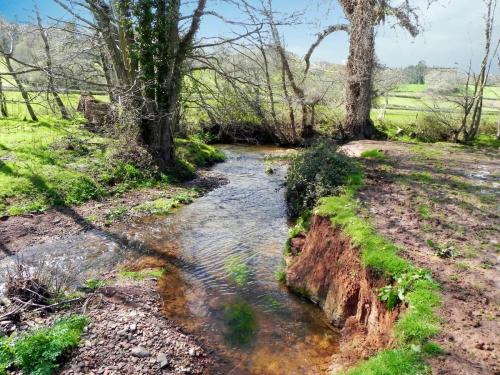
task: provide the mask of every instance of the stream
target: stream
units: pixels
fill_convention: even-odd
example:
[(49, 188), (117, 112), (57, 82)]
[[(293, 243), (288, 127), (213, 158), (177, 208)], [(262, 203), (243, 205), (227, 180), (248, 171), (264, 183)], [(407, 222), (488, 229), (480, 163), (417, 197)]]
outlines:
[(49, 267), (58, 267), (68, 277), (84, 276), (111, 269), (124, 259), (151, 258), (167, 258), (169, 263), (165, 275), (159, 281), (159, 288), (164, 304), (164, 313), (188, 331), (204, 339), (213, 350), (223, 374), (281, 375), (306, 374), (320, 374), (327, 371), (331, 356), (338, 349), (338, 334), (330, 328), (319, 308), (293, 295), (276, 280), (276, 272), (282, 268), (284, 246), (289, 228), (287, 218), (283, 184), (286, 171), (284, 167), (274, 166), (274, 174), (266, 174), (264, 158), (267, 154), (282, 153), (283, 149), (268, 147), (222, 146), (228, 160), (215, 166), (213, 170), (224, 175), (229, 182), (166, 217), (146, 217), (118, 228), (134, 241), (125, 246), (113, 235), (95, 231), (68, 237), (56, 244), (40, 245), (22, 251), (22, 257), (25, 262), (42, 263)]

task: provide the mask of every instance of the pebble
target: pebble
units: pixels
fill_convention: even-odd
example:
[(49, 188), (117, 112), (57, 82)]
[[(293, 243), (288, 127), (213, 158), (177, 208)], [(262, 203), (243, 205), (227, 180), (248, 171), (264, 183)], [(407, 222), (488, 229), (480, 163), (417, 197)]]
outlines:
[(144, 358), (150, 356), (150, 352), (145, 348), (141, 346), (138, 346), (131, 349), (131, 354), (139, 358)]

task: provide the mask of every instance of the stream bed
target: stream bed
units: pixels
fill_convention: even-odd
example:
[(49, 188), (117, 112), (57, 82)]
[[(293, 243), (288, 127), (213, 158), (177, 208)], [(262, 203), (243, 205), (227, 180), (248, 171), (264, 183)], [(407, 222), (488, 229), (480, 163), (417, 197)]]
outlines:
[(188, 331), (202, 338), (214, 351), (221, 373), (226, 374), (278, 375), (319, 374), (326, 372), (332, 355), (338, 349), (338, 335), (328, 324), (319, 308), (293, 295), (276, 280), (276, 272), (282, 268), (284, 246), (289, 228), (287, 218), (283, 184), (286, 172), (284, 167), (275, 166), (273, 174), (266, 173), (264, 155), (283, 152), (279, 148), (265, 147), (221, 146), (227, 157), (227, 161), (214, 166), (213, 170), (224, 175), (230, 181), (167, 217), (146, 217), (118, 228), (131, 241), (120, 241), (120, 236), (93, 231), (70, 237), (55, 244), (41, 245), (22, 252), (23, 261), (50, 264), (72, 275), (96, 273), (110, 269), (123, 260), (143, 257), (169, 259), (166, 273), (159, 281), (159, 288), (164, 304), (164, 313)]

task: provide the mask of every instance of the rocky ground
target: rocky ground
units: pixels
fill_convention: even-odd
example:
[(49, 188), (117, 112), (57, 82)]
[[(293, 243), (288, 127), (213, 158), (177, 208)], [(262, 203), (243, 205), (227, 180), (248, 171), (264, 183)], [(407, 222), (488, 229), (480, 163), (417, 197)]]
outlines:
[(366, 164), (366, 186), (362, 189), (360, 197), (366, 209), (364, 213), (372, 219), (378, 231), (400, 246), (403, 255), (418, 265), (431, 270), (435, 279), (439, 281), (443, 287), (444, 304), (440, 312), (444, 320), (442, 332), (436, 340), (447, 353), (432, 360), (433, 374), (445, 375), (500, 374), (500, 322), (500, 278), (498, 257), (500, 250), (500, 152), (495, 149), (477, 149), (449, 144), (437, 144), (429, 145), (387, 142), (361, 141), (348, 144), (345, 148), (348, 153), (359, 156), (363, 151), (377, 149), (386, 155), (385, 159), (364, 159)]
[(150, 202), (160, 198), (170, 198), (194, 188), (202, 194), (225, 183), (225, 178), (215, 172), (207, 170), (199, 172), (199, 177), (187, 183), (180, 185), (172, 185), (167, 188), (150, 188), (128, 191), (119, 196), (110, 197), (101, 201), (91, 201), (76, 207), (57, 207), (45, 212), (0, 218), (0, 258), (14, 254), (24, 248), (37, 244), (59, 240), (65, 236), (72, 235), (92, 229), (101, 229), (111, 226), (115, 223), (130, 220), (142, 214), (133, 209), (144, 202)]
[(213, 362), (193, 336), (185, 334), (171, 322), (162, 316), (160, 299), (156, 290), (156, 280), (151, 279), (141, 282), (120, 284), (101, 288), (89, 300), (86, 315), (90, 317), (91, 323), (87, 328), (80, 345), (71, 355), (59, 374), (79, 374), (83, 375), (112, 374), (212, 374)]

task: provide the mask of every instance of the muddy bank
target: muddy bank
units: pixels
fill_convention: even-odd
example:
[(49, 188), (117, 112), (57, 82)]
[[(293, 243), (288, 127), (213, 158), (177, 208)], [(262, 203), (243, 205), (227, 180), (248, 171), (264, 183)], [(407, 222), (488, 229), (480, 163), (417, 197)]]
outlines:
[(56, 207), (45, 212), (0, 218), (0, 259), (6, 256), (12, 255), (25, 248), (30, 246), (58, 241), (66, 237), (91, 230), (112, 231), (115, 224), (129, 222), (146, 214), (133, 210), (138, 206), (146, 202), (153, 202), (159, 199), (169, 199), (190, 189), (196, 189), (202, 195), (228, 182), (221, 174), (208, 170), (201, 170), (197, 178), (184, 184), (172, 185), (167, 188), (148, 188), (128, 191), (121, 195), (97, 201), (91, 201), (75, 207)]
[(303, 295), (320, 306), (331, 324), (341, 329), (340, 352), (335, 355), (334, 364), (338, 367), (352, 365), (360, 359), (366, 358), (391, 345), (392, 340), (391, 331), (399, 311), (388, 311), (378, 296), (379, 288), (389, 283), (383, 277), (361, 265), (359, 251), (351, 244), (350, 239), (344, 236), (340, 229), (332, 226), (330, 219), (318, 216), (313, 216), (309, 232), (292, 240), (291, 255), (287, 259), (286, 281), (289, 288)]
[(366, 205), (377, 231), (402, 248), (402, 255), (416, 265), (431, 270), (434, 279), (441, 283), (444, 303), (439, 313), (443, 318), (442, 332), (435, 339), (447, 354), (429, 360), (434, 374), (445, 375), (500, 374), (500, 338), (497, 333), (500, 329), (500, 305), (499, 282), (500, 278), (499, 245), (500, 212), (498, 203), (500, 198), (500, 150), (492, 148), (475, 148), (452, 144), (443, 143), (432, 145), (391, 142), (359, 141), (346, 145), (347, 151), (358, 157), (362, 151), (376, 148), (383, 151), (388, 157), (384, 160), (366, 160), (365, 188), (360, 192), (360, 198)]

